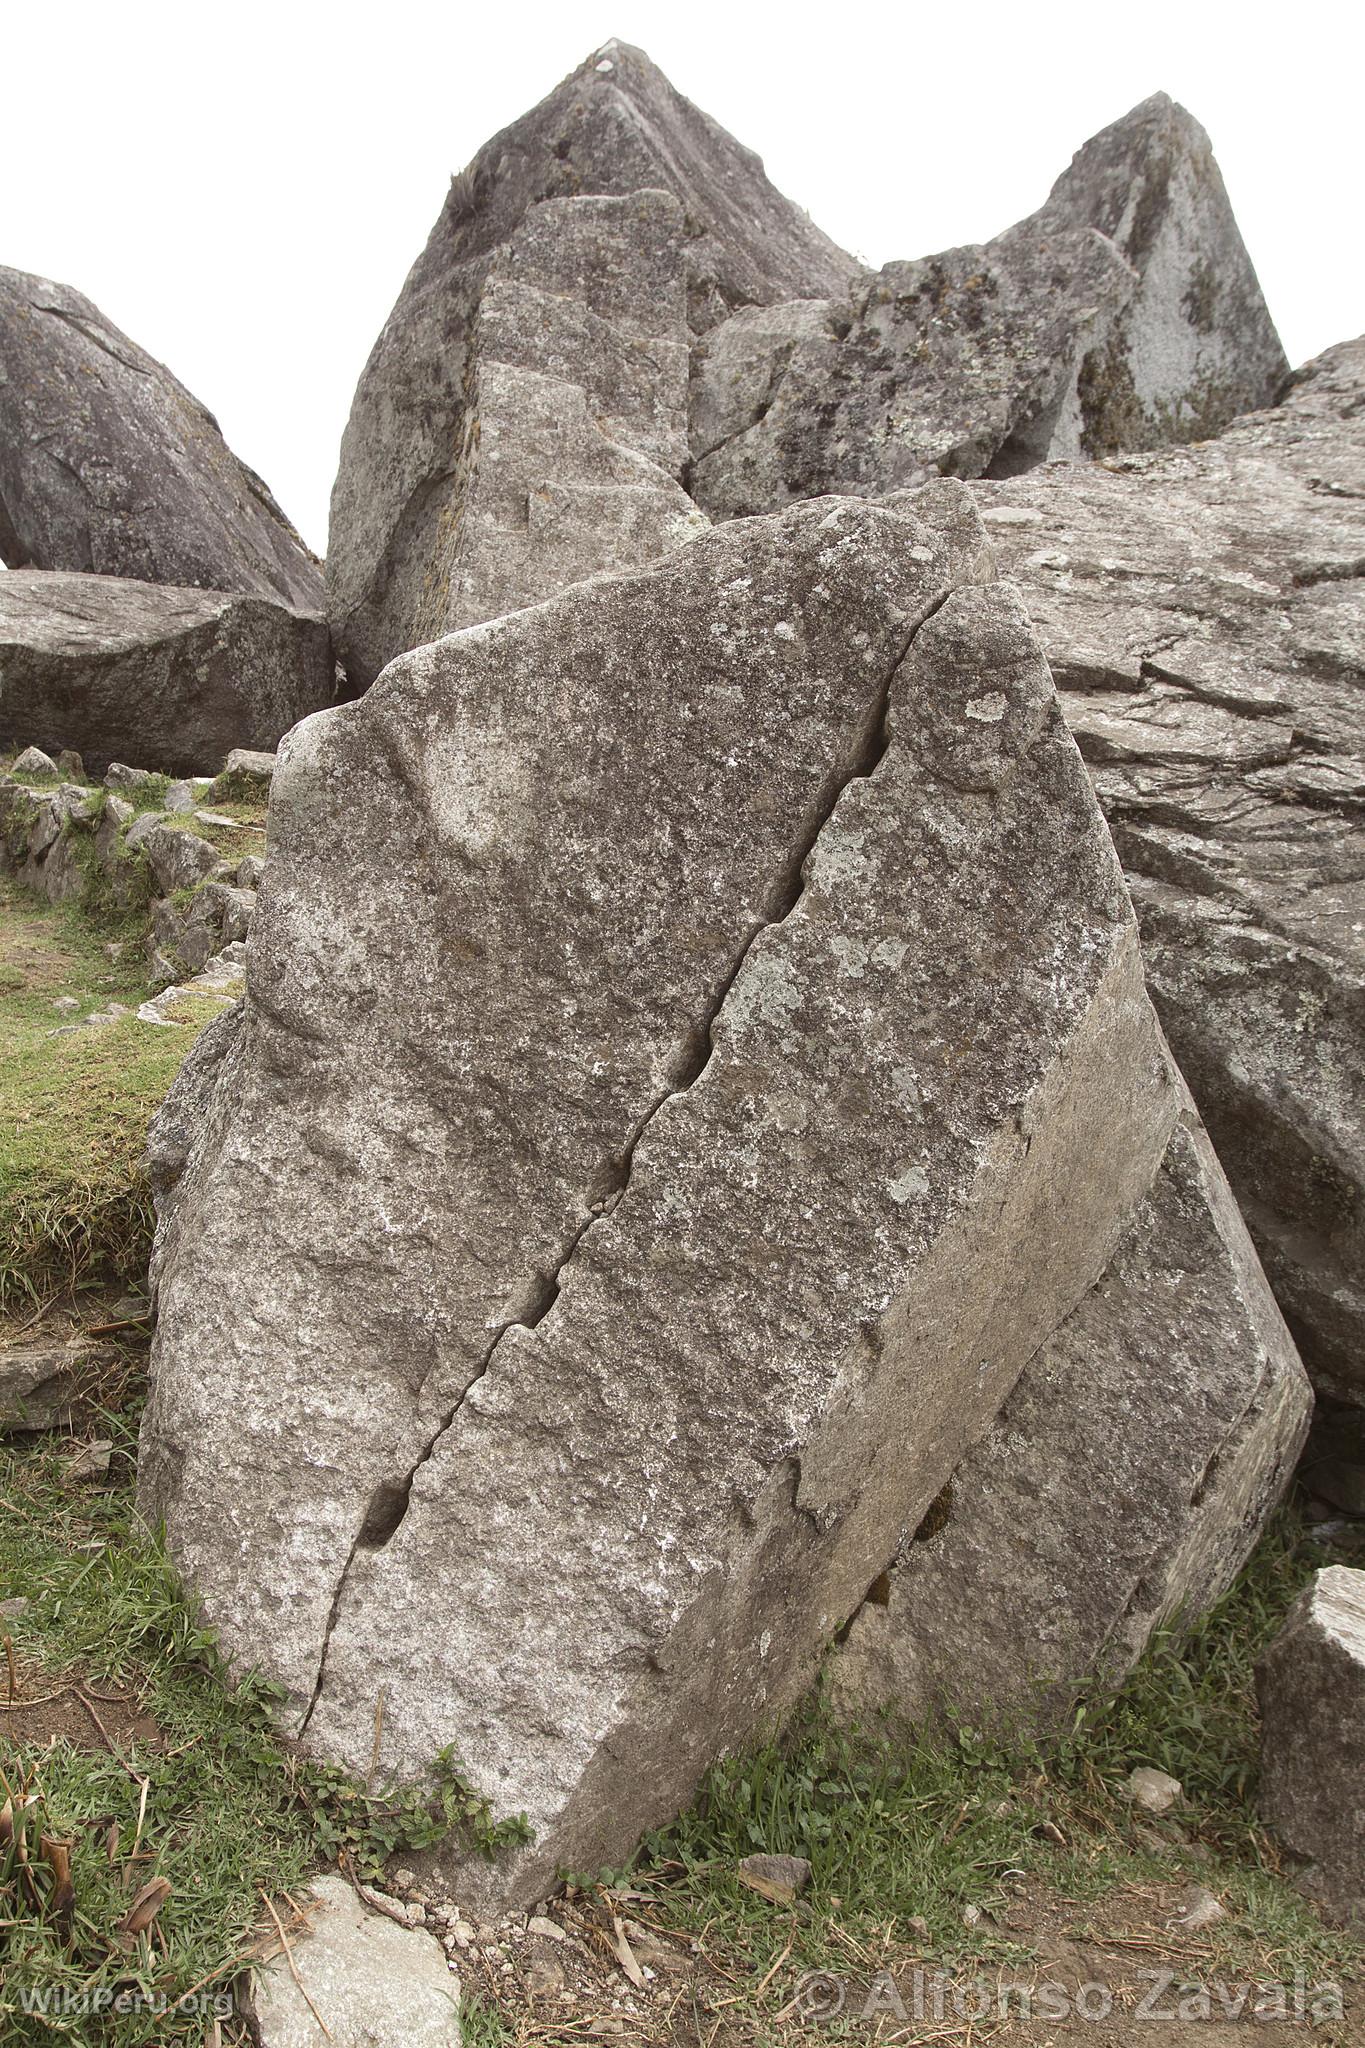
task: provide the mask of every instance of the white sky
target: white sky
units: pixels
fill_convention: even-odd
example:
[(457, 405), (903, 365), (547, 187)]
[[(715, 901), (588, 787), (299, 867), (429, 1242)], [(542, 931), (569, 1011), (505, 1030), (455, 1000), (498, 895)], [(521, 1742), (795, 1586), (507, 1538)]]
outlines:
[(359, 370), (441, 205), (449, 175), (610, 35), (644, 46), (677, 86), (763, 156), (770, 177), (835, 239), (874, 264), (987, 237), (1033, 209), (1083, 140), (1157, 88), (1171, 92), (1208, 128), (1246, 241), (1292, 362), (1365, 329), (1361, 87), (1365, 10), (1330, 0), (1292, 12), (1195, 0), (996, 5), (993, 0), (752, 7), (712, 0), (515, 0), (435, 7), (406, 0), (136, 4), (0, 0), (5, 176), (0, 262), (73, 284), (211, 407), (236, 451), (263, 475), (310, 542), (321, 551), (338, 444)]

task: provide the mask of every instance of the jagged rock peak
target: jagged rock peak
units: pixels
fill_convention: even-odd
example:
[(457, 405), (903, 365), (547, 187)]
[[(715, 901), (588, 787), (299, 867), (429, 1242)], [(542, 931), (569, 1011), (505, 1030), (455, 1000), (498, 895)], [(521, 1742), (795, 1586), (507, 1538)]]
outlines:
[(230, 451), (213, 416), (168, 370), (128, 338), (78, 291), (40, 277), (0, 266), (0, 557), (11, 568), (86, 572), (183, 587), (251, 593), (312, 611), (322, 607), (321, 569), (261, 480)]
[(1049, 460), (1149, 449), (1215, 434), (1240, 413), (1274, 402), (1288, 369), (1203, 128), (1162, 94), (1140, 106), (1084, 145), (1041, 209), (989, 241), (887, 266), (859, 280), (847, 302), (832, 301), (821, 324), (810, 306), (774, 309), (759, 321), (743, 310), (702, 340), (693, 364), (693, 496), (715, 519), (763, 513), (826, 491), (880, 494), (940, 473), (963, 477), (1015, 475)]
[(432, 240), (446, 244), (454, 261), (486, 253), (513, 234), (529, 207), (547, 198), (600, 194), (622, 195), (650, 187), (668, 190), (682, 202), (695, 248), (690, 306), (694, 326), (706, 327), (737, 305), (841, 293), (860, 266), (771, 184), (758, 157), (677, 90), (643, 50), (613, 39), (591, 54), (537, 106), (483, 145), (466, 170), (454, 177)]
[(1161, 91), (1086, 142), (1053, 186), (1043, 214), (1069, 218), (1110, 238), (1141, 280), (1116, 333), (1107, 363), (1089, 365), (1089, 388), (1082, 391), (1085, 452), (1097, 455), (1194, 439), (1220, 431), (1234, 416), (1273, 403), (1290, 369), (1231, 207), (1207, 132), (1187, 110)]

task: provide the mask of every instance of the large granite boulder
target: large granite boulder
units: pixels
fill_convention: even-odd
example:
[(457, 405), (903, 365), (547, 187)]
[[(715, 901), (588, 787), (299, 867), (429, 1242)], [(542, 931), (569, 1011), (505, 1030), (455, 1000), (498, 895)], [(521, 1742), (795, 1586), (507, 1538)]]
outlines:
[(1139, 911), (1149, 983), (1177, 1059), (1191, 1087), (1321, 1398), (1365, 1408), (1365, 768), (1360, 707), (1365, 675), (1365, 494), (1365, 341), (1333, 349), (1305, 368), (1282, 406), (1238, 420), (1221, 438), (1197, 447), (1088, 465), (1055, 465), (1005, 483), (973, 486), (1003, 565), (1022, 588), (1113, 831)]
[(139, 582), (129, 578), (15, 570), (0, 575), (0, 746), (37, 744), (52, 752), (74, 748), (92, 774), (102, 774), (112, 760), (171, 774), (216, 773), (235, 747), (272, 748), (294, 723), (333, 701), (334, 670), (326, 621), (271, 599)]
[(1318, 1571), (1293, 1605), (1281, 1629), (1258, 1665), (1257, 1680), (1262, 1724), (1260, 1809), (1290, 1850), (1308, 1861), (1303, 1886), (1338, 1920), (1365, 1926), (1365, 1572), (1338, 1565)]
[(332, 500), (327, 576), (331, 617), (353, 688), (368, 684), (390, 658), (456, 627), (535, 600), (595, 570), (634, 566), (662, 553), (702, 523), (685, 496), (688, 339), (741, 305), (842, 292), (857, 267), (768, 183), (759, 160), (676, 92), (642, 52), (613, 41), (588, 59), (541, 104), (486, 145), (459, 177), (359, 380)]
[[(502, 247), (458, 267), (446, 291), (416, 293), (391, 319), (362, 383), (333, 499), (329, 583), (338, 644), (352, 688), (374, 676), (392, 656), (457, 628), (524, 606), (599, 571), (632, 567), (663, 554), (707, 526), (678, 481), (686, 467), (688, 366), (684, 217), (679, 202), (660, 190), (624, 196), (553, 198), (533, 207)], [(411, 409), (395, 410), (393, 386), (427, 397)], [(421, 490), (410, 490), (413, 462), (436, 465)]]
[(848, 1715), (882, 1711), (920, 1723), (946, 1709), (974, 1721), (1037, 1729), (1064, 1723), (1081, 1689), (1121, 1681), (1160, 1622), (1202, 1614), (1228, 1588), (1291, 1479), (1313, 1406), (1308, 1382), (1207, 1136), (1189, 1112), (1173, 1133), (1163, 1166), (1102, 1279), (1036, 1354), (987, 1434), (966, 1456), (937, 1507), (874, 1588), (832, 1664), (836, 1698)]
[(232, 454), (211, 414), (161, 365), (119, 331), (89, 300), (67, 286), (0, 267), (0, 559), (10, 567), (83, 572), (179, 586), (254, 593), (308, 610), (322, 608), (321, 570), (260, 480)]
[(825, 1643), (997, 1411), (1026, 1360), (1101, 1274), (1164, 1152), (1180, 1098), (1143, 987), (1134, 922), (1110, 841), (1016, 596), (980, 583), (980, 536), (938, 504), (934, 526), (853, 500), (708, 533), (646, 572), (594, 582), (396, 661), (364, 699), (298, 726), (280, 752), (245, 1007), (192, 1062), (157, 1133), (159, 1324), (141, 1458), (141, 1495), (237, 1668), (254, 1666), (284, 1687), (283, 1719), (311, 1748), (363, 1770), (413, 1779), (448, 1745), (498, 1814), (527, 1812), (535, 1844), (491, 1871), (460, 1869), (458, 1896), (534, 1900), (559, 1868), (609, 1864), (689, 1796), (706, 1765), (806, 1687)]
[(938, 473), (963, 477), (1013, 475), (1051, 458), (1155, 447), (1215, 432), (1238, 413), (1272, 401), (1288, 368), (1238, 232), (1205, 131), (1181, 108), (1159, 94), (1088, 142), (1059, 180), (1042, 209), (989, 243), (888, 265), (859, 283), (849, 303), (830, 303), (817, 326), (810, 307), (771, 310), (762, 333), (747, 312), (713, 332), (696, 352), (692, 493), (716, 519), (761, 512), (834, 489), (882, 494)]

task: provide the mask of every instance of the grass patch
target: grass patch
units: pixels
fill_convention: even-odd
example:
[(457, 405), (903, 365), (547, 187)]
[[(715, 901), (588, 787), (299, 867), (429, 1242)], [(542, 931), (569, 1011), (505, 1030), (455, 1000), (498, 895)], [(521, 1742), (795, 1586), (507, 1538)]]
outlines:
[[(1099, 1904), (1120, 1894), (1140, 1900), (1196, 1883), (1219, 1896), (1228, 1917), (1200, 1938), (1212, 1951), (1203, 1968), (1226, 1975), (1331, 1977), (1360, 1967), (1360, 1944), (1330, 1931), (1287, 1879), (1255, 1811), (1258, 1727), (1252, 1670), (1294, 1596), (1318, 1565), (1342, 1560), (1314, 1543), (1296, 1512), (1287, 1509), (1271, 1527), (1238, 1585), (1189, 1636), (1159, 1635), (1124, 1688), (1093, 1704), (1054, 1742), (1001, 1746), (964, 1727), (932, 1737), (883, 1725), (849, 1731), (818, 1700), (779, 1738), (714, 1767), (692, 1811), (648, 1840), (640, 1866), (624, 1882), (645, 1890), (664, 1926), (705, 1938), (737, 1982), (752, 1992), (784, 1953), (787, 1959), (766, 2005), (775, 2011), (796, 1972), (854, 1970), (856, 1955), (927, 1955), (965, 1967), (1007, 1965), (1024, 1955), (1018, 1902), (1043, 1895), (1066, 1901), (1069, 1936), (1099, 1940)], [(752, 1893), (737, 1875), (740, 1858), (757, 1851), (806, 1857), (813, 1869), (796, 1916)], [(1130, 1770), (1145, 1763), (1182, 1780), (1189, 1805), (1163, 1822), (1132, 1810), (1123, 1789)]]
[[(90, 1277), (139, 1282), (145, 1274), (152, 1220), (143, 1157), (147, 1127), (192, 1041), (187, 1033), (144, 1026), (131, 1015), (101, 1026), (62, 1032), (61, 1027), (115, 1003), (132, 1011), (147, 994), (141, 950), (128, 936), (114, 959), (89, 918), (73, 908), (53, 910), (9, 880), (0, 879), (0, 1313), (10, 1313)], [(64, 1013), (53, 1006), (60, 997), (74, 998), (76, 1009)]]
[[(9, 1742), (0, 1767), (11, 1794), (26, 1787), (41, 1800), (47, 1831), (66, 1848), (71, 1886), (71, 1908), (59, 1913), (47, 1884), (41, 1902), (0, 1884), (0, 2038), (5, 2048), (59, 2034), (22, 2010), (21, 1991), (134, 1992), (145, 2002), (142, 2013), (106, 2014), (88, 2035), (72, 2029), (67, 2036), (138, 2048), (204, 2040), (204, 2014), (174, 2004), (199, 1984), (229, 1984), (265, 1915), (261, 1896), (295, 1891), (320, 1864), (344, 1859), (363, 1878), (377, 1875), (389, 1854), (431, 1844), (455, 1828), (475, 1846), (493, 1847), (522, 1834), (515, 1824), (497, 1829), (448, 1758), (435, 1800), (365, 1790), (299, 1757), (271, 1729), (274, 1689), (249, 1680), (234, 1689), (226, 1681), (212, 1639), (185, 1602), (159, 1541), (136, 1518), (131, 1487), (137, 1416), (127, 1413), (102, 1419), (116, 1446), (111, 1486), (72, 1493), (57, 1442), (27, 1453), (0, 1448), (0, 1598), (22, 1595), (28, 1604), (12, 1628), (21, 1672), (49, 1674), (21, 1686), (21, 1698), (41, 1699), (70, 1674), (108, 1726), (115, 1718), (109, 1700), (126, 1691), (155, 1733), (113, 1742)], [(135, 1899), (157, 1879), (170, 1887), (151, 1925), (131, 1938), (121, 1931)]]

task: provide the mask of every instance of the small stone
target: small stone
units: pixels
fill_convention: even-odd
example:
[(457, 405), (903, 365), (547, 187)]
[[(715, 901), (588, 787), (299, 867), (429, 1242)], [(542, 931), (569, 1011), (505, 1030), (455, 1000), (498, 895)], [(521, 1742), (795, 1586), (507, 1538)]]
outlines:
[(168, 787), (162, 800), (162, 806), (165, 811), (172, 814), (184, 814), (196, 810), (196, 798), (194, 790), (188, 781), (175, 781)]
[(71, 1014), (80, 1008), (79, 999), (68, 995), (54, 999), (53, 1008), (62, 1014)]
[(962, 1924), (969, 1930), (974, 1930), (981, 1924), (983, 1917), (981, 1909), (974, 1904), (969, 1904), (962, 1909)]
[(526, 1972), (526, 1988), (534, 1995), (544, 1996), (561, 1990), (565, 1982), (564, 1972), (558, 1963), (549, 1958), (537, 1956), (530, 1963)]
[(392, 1888), (395, 1892), (402, 1893), (411, 1891), (417, 1884), (416, 1874), (410, 1869), (406, 1867), (401, 1867), (389, 1874)]
[(1226, 1917), (1226, 1910), (1215, 1896), (1204, 1887), (1195, 1886), (1190, 1888), (1172, 1923), (1185, 1932), (1201, 1931), (1215, 1925)]
[(549, 1939), (556, 1942), (563, 1942), (566, 1938), (566, 1930), (553, 1920), (543, 1915), (531, 1916), (527, 1923), (527, 1933)]
[(18, 777), (37, 775), (54, 775), (58, 773), (57, 764), (48, 754), (35, 746), (28, 746), (15, 759), (11, 773)]
[(1183, 1788), (1180, 1781), (1159, 1770), (1148, 1767), (1138, 1767), (1132, 1772), (1127, 1782), (1127, 1795), (1132, 1803), (1144, 1811), (1157, 1816), (1165, 1815), (1183, 1801)]
[(25, 1596), (16, 1596), (0, 1601), (0, 1619), (11, 1620), (20, 1618), (25, 1612), (30, 1604), (29, 1598)]
[(103, 779), (106, 789), (159, 794), (165, 779), (153, 771), (131, 766), (116, 760), (110, 762)]
[(108, 1475), (113, 1446), (111, 1441), (100, 1439), (79, 1446), (73, 1455), (63, 1465), (61, 1480), (63, 1485), (76, 1485)]
[(791, 1897), (805, 1888), (811, 1876), (811, 1865), (809, 1859), (785, 1854), (755, 1853), (742, 1858), (738, 1866), (741, 1878), (753, 1888), (762, 1889), (769, 1894), (783, 1893)]
[(57, 771), (71, 781), (84, 784), (87, 780), (85, 767), (80, 753), (70, 748), (63, 748), (57, 756)]
[(368, 1910), (347, 1882), (335, 1876), (317, 1879), (304, 1900), (309, 1928), (290, 1932), (290, 1956), (279, 1955), (252, 1970), (243, 2003), (253, 2039), (263, 2048), (312, 2048), (329, 2037), (336, 2048), (460, 2048), (459, 1986), (438, 1943), (428, 1934), (402, 1928), (385, 1915)]

